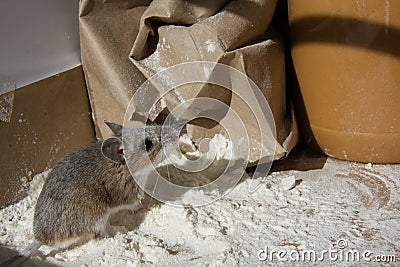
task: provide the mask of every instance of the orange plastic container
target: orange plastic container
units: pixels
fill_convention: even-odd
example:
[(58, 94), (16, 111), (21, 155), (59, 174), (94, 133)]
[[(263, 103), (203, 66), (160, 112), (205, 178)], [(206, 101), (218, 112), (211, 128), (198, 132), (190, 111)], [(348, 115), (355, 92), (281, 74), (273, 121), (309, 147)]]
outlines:
[(292, 58), (299, 87), (296, 102), (301, 127), (308, 143), (315, 144), (327, 155), (346, 160), (365, 162), (386, 163), (400, 163), (400, 1), (396, 0), (329, 0), (322, 1), (306, 0), (288, 0)]

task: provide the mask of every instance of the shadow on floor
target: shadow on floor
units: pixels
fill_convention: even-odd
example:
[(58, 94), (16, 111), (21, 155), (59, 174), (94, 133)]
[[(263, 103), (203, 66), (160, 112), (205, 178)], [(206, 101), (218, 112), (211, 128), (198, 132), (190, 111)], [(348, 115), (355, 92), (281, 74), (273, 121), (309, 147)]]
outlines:
[(58, 266), (48, 263), (44, 262), (38, 259), (32, 258), (27, 259), (23, 259), (21, 258), (14, 262), (9, 264), (4, 265), (6, 261), (7, 261), (14, 257), (15, 256), (17, 256), (18, 252), (12, 249), (2, 246), (0, 246), (0, 266), (21, 267), (43, 267), (41, 266), (47, 267), (51, 267)]
[(324, 155), (313, 150), (306, 145), (302, 143), (297, 146), (290, 154), (287, 158), (280, 160), (274, 162), (271, 169), (271, 172), (290, 171), (290, 170), (305, 171), (314, 170), (323, 168), (328, 157)]

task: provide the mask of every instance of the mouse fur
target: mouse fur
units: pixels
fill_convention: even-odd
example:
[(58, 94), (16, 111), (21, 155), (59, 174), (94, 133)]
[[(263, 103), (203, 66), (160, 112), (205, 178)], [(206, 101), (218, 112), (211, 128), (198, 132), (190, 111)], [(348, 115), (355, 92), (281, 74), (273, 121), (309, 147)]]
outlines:
[[(107, 223), (109, 215), (122, 209), (135, 209), (139, 204), (143, 194), (136, 184), (125, 162), (122, 143), (122, 126), (113, 123), (105, 122), (115, 135), (103, 141), (99, 141), (65, 156), (57, 163), (50, 173), (39, 196), (35, 209), (33, 227), (35, 239), (43, 244), (51, 245), (78, 238), (90, 238), (107, 236)], [(142, 135), (143, 129), (137, 128), (127, 129), (129, 135), (133, 136), (134, 140), (131, 144), (137, 152), (133, 156), (137, 162), (137, 167), (141, 168), (145, 163), (140, 159), (148, 153), (150, 159), (154, 158), (161, 148), (161, 126), (145, 126), (145, 139), (152, 143), (152, 147), (147, 151)]]

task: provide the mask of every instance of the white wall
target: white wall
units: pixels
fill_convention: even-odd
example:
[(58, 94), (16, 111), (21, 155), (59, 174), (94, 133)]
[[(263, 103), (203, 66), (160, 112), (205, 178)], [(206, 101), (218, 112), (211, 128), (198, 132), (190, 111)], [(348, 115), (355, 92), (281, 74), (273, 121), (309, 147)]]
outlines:
[(17, 88), (34, 82), (74, 67), (80, 64), (79, 36), (78, 25), (78, 0), (0, 0), (0, 76), (7, 76), (16, 81)]

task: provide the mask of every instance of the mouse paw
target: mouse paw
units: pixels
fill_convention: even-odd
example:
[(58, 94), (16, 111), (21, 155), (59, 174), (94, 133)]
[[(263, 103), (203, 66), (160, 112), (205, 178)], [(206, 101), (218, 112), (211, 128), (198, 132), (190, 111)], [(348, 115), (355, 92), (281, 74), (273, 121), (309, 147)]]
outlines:
[(107, 233), (103, 231), (97, 231), (99, 232), (95, 232), (95, 237), (96, 239), (100, 239), (104, 238), (109, 237), (108, 233)]

